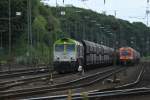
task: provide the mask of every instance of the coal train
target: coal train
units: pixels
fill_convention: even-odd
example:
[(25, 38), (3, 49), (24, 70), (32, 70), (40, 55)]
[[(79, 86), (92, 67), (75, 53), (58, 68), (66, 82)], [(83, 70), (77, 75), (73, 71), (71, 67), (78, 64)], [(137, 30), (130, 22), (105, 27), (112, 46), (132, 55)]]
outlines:
[[(62, 73), (70, 71), (77, 71), (79, 66), (79, 63), (85, 69), (90, 68), (94, 66), (101, 66), (112, 65), (114, 61), (114, 54), (116, 55), (116, 53), (114, 49), (109, 47), (92, 42), (85, 40), (83, 40), (80, 42), (73, 39), (67, 38), (63, 38), (58, 40), (54, 43), (53, 58), (54, 70), (60, 73)], [(116, 58), (117, 56), (117, 60), (120, 60), (117, 55)], [(121, 55), (117, 54), (118, 55), (120, 56)]]

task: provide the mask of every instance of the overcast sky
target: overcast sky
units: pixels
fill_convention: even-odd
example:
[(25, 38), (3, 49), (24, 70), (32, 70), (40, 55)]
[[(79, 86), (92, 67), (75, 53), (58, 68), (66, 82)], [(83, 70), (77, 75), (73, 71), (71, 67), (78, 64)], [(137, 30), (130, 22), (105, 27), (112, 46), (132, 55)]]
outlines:
[[(117, 13), (117, 17), (122, 19), (127, 20), (131, 22), (136, 21), (140, 21), (144, 23), (146, 23), (146, 13), (145, 15), (147, 4), (147, 0), (105, 0), (105, 6), (104, 4), (104, 0), (88, 0), (84, 2), (83, 2), (80, 0), (64, 0), (65, 2), (65, 4), (69, 4), (74, 5), (74, 6), (88, 9), (92, 9), (94, 11), (100, 12), (100, 13), (105, 10), (107, 15), (111, 14), (109, 15), (114, 15), (114, 14), (115, 9)], [(56, 6), (56, 0), (44, 0), (46, 3), (52, 6)], [(59, 5), (63, 5), (63, 0), (57, 0), (57, 1)]]

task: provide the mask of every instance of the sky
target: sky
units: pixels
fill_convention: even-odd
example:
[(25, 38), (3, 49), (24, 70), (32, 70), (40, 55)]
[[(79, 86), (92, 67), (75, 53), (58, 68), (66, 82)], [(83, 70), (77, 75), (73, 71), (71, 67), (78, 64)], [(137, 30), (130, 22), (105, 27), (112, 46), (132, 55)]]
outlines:
[(88, 0), (83, 2), (82, 0), (64, 0), (64, 5), (63, 4), (63, 0), (48, 0), (43, 0), (45, 3), (51, 6), (56, 6), (56, 1), (57, 1), (58, 5), (64, 6), (65, 5), (69, 5), (67, 4), (82, 8), (91, 9), (94, 11), (98, 12), (99, 13), (103, 13), (101, 12), (106, 11), (106, 14), (109, 15), (115, 15), (115, 10), (116, 12), (116, 17), (119, 18), (130, 21), (131, 22), (138, 21), (142, 22), (146, 24), (147, 19), (146, 14), (146, 8), (149, 7), (150, 7), (149, 3), (147, 6), (147, 1), (149, 0), (105, 0), (105, 4), (104, 5), (104, 0)]

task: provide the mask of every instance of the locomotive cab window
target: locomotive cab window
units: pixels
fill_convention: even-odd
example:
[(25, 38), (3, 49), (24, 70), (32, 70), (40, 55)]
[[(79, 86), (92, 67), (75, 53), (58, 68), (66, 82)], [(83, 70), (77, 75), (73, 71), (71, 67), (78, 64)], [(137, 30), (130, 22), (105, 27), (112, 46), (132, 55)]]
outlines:
[(55, 45), (55, 51), (58, 52), (74, 52), (75, 50), (75, 45), (73, 44), (59, 44)]
[(132, 54), (127, 50), (125, 50), (121, 52), (121, 55), (124, 56), (130, 56)]
[(73, 44), (70, 44), (66, 45), (66, 51), (69, 52), (74, 52), (75, 50), (75, 45)]
[(58, 45), (55, 45), (55, 51), (58, 52), (64, 52), (64, 45), (60, 44), (56, 44)]

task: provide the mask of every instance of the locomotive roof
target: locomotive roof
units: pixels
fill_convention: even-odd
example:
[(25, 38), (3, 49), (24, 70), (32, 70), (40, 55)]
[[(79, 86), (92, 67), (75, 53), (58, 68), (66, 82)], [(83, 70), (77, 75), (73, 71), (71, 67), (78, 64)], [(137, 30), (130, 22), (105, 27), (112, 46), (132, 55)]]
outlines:
[(122, 47), (118, 50), (129, 49), (134, 51), (134, 49), (130, 47)]
[(63, 39), (58, 39), (57, 42), (56, 40), (54, 44), (70, 44), (83, 45), (81, 43), (73, 39), (69, 38), (61, 38)]
[(131, 51), (136, 53), (136, 55), (140, 57), (140, 52), (139, 52), (134, 49), (130, 47), (123, 47), (119, 48), (119, 50), (120, 52), (125, 49), (131, 50)]
[(133, 51), (134, 52), (140, 53), (134, 49), (130, 47), (121, 47), (119, 50), (129, 49)]

